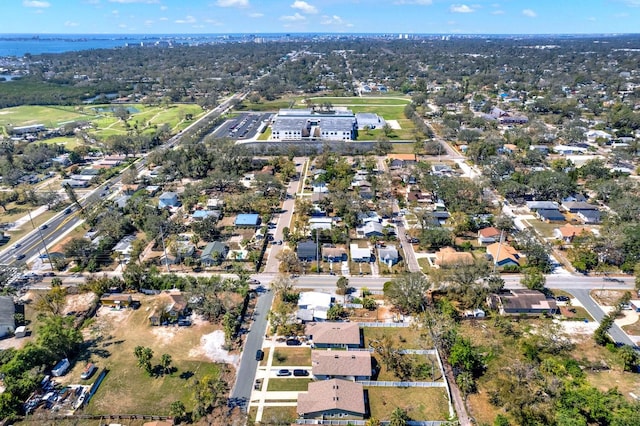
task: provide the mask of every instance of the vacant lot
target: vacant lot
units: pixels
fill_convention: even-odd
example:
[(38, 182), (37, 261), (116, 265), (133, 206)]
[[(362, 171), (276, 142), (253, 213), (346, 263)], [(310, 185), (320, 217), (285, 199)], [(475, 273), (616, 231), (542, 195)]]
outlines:
[(448, 402), (445, 388), (395, 388), (373, 387), (365, 387), (369, 397), (371, 416), (381, 420), (389, 420), (393, 410), (398, 407), (406, 410), (410, 419), (415, 420), (445, 420), (449, 417)]
[[(150, 327), (148, 318), (158, 298), (136, 295), (141, 301), (141, 307), (137, 310), (112, 311), (108, 308), (100, 308), (96, 316), (84, 330), (87, 349), (70, 373), (63, 378), (65, 384), (77, 382), (83, 365), (89, 361), (94, 362), (100, 369), (105, 368), (109, 372), (85, 411), (92, 414), (125, 413), (167, 415), (172, 401), (181, 400), (190, 411), (193, 407), (193, 381), (208, 376), (229, 379), (233, 376), (233, 366), (213, 362), (219, 359), (236, 360), (219, 347), (221, 331), (216, 331), (216, 326), (196, 320), (192, 327)], [(134, 348), (139, 345), (153, 349), (152, 365), (159, 365), (161, 354), (168, 354), (172, 357), (173, 373), (150, 378), (136, 363)]]
[[(273, 366), (311, 366), (311, 349), (308, 347), (280, 347), (275, 349), (273, 359)], [(265, 354), (266, 359), (267, 354)]]
[(312, 379), (304, 378), (272, 378), (274, 379), (269, 379), (267, 391), (307, 391), (309, 383), (313, 381)]
[(380, 328), (368, 327), (363, 327), (364, 343), (364, 347), (368, 348), (376, 343), (376, 341), (381, 341), (386, 338), (390, 339), (392, 344), (398, 348), (409, 349), (432, 349), (433, 347), (431, 340), (427, 333), (427, 330), (415, 327), (384, 327)]
[(349, 105), (371, 105), (394, 106), (405, 106), (412, 101), (408, 98), (405, 99), (396, 97), (320, 97), (308, 98), (319, 106), (327, 102), (335, 106)]

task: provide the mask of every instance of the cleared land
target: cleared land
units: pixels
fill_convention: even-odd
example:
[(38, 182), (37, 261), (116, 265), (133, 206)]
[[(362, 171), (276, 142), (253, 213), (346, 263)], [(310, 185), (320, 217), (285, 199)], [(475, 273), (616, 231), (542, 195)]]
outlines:
[(269, 379), (267, 391), (307, 391), (309, 383), (313, 381), (312, 379), (304, 378), (277, 378), (273, 379)]
[(330, 103), (335, 106), (348, 105), (371, 105), (404, 106), (411, 103), (411, 99), (407, 98), (391, 97), (315, 97), (307, 99), (319, 105), (323, 103)]
[(365, 390), (368, 392), (371, 416), (381, 420), (389, 420), (391, 416), (391, 412), (397, 407), (405, 409), (410, 419), (415, 420), (446, 420), (449, 414), (448, 407), (448, 400), (445, 388), (396, 388), (374, 387), (365, 387)]
[[(308, 347), (280, 347), (275, 349), (273, 359), (273, 366), (311, 366), (311, 349)], [(265, 353), (265, 358), (269, 354)]]
[(393, 327), (395, 328), (385, 327), (378, 328), (370, 327), (363, 327), (364, 347), (367, 348), (376, 343), (376, 341), (381, 341), (385, 338), (391, 339), (392, 344), (400, 348), (415, 349), (432, 349), (433, 345), (430, 338), (425, 330), (413, 327)]
[[(151, 309), (160, 302), (157, 298), (136, 295), (143, 305), (137, 310), (114, 311), (103, 307), (84, 329), (86, 350), (74, 367), (62, 380), (66, 383), (77, 383), (84, 364), (89, 361), (94, 363), (101, 369), (107, 369), (108, 373), (95, 395), (85, 409), (88, 414), (104, 414), (123, 413), (168, 415), (170, 402), (181, 400), (190, 411), (193, 407), (191, 382), (207, 376), (229, 378), (232, 374), (232, 367), (226, 364), (213, 363), (213, 359), (220, 351), (210, 346), (211, 341), (206, 339), (216, 330), (216, 326), (196, 320), (192, 327), (151, 327), (148, 321)], [(140, 345), (153, 349), (152, 365), (159, 364), (161, 355), (166, 353), (172, 356), (173, 374), (150, 377), (137, 366), (133, 348)]]

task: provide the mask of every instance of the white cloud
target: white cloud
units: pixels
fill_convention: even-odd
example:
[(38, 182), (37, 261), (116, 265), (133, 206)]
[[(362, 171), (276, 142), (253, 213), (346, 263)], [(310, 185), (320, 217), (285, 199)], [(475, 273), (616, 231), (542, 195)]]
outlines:
[(467, 5), (464, 4), (460, 5), (452, 5), (449, 10), (453, 13), (473, 13), (474, 11), (472, 8)]
[(145, 20), (144, 23), (145, 26), (152, 26), (154, 23), (154, 21), (152, 20)]
[(640, 0), (622, 0), (624, 4), (625, 4), (630, 7), (640, 7)]
[(524, 9), (523, 11), (522, 9), (522, 14), (525, 16), (533, 18), (537, 17), (537, 13), (531, 9)]
[(221, 22), (214, 19), (212, 19), (208, 18), (210, 19), (205, 19), (205, 23), (216, 26), (219, 26), (224, 25)]
[(23, 1), (23, 5), (24, 7), (35, 8), (46, 8), (50, 7), (50, 3), (46, 1), (30, 0), (25, 0)]
[(188, 15), (183, 19), (179, 19), (175, 21), (175, 23), (180, 24), (193, 24), (198, 21), (196, 19), (196, 18), (190, 15)]
[(321, 21), (320, 19), (320, 24), (325, 25), (333, 25), (347, 27), (353, 27), (353, 24), (347, 22), (341, 17), (337, 15), (333, 15), (331, 16), (327, 15), (323, 15)]
[(291, 22), (302, 21), (306, 20), (306, 17), (298, 13), (293, 14), (295, 15), (290, 15), (282, 16), (281, 15), (280, 20), (287, 21)]
[(160, 5), (160, 10), (163, 11), (164, 11), (168, 10), (168, 6), (162, 5), (161, 7)]
[(119, 15), (119, 10), (115, 9), (110, 12), (114, 15)]
[(400, 5), (430, 5), (432, 4), (432, 0), (397, 0), (393, 4)]
[(138, 3), (151, 4), (155, 4), (159, 3), (159, 0), (110, 0), (108, 1), (114, 3), (127, 4)]
[(316, 7), (304, 1), (300, 0), (296, 0), (291, 6), (292, 8), (297, 9), (303, 12), (304, 13), (310, 14), (314, 14), (318, 13), (318, 11)]
[(502, 15), (506, 13), (502, 10), (496, 10), (491, 12), (492, 15)]
[(162, 21), (167, 21), (170, 20), (166, 17), (161, 17), (157, 20)]
[(260, 18), (264, 16), (264, 14), (259, 12), (249, 13), (249, 17), (254, 18)]
[(239, 7), (243, 8), (249, 6), (249, 0), (217, 0), (216, 5), (220, 7)]
[(67, 27), (76, 27), (80, 25), (76, 22), (70, 21), (66, 21), (65, 23), (64, 21), (64, 26)]

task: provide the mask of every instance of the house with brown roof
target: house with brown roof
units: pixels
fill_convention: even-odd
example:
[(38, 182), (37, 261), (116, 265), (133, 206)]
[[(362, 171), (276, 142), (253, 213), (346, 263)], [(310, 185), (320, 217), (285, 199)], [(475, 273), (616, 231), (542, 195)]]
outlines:
[(582, 226), (575, 226), (571, 224), (567, 224), (567, 225), (554, 229), (554, 236), (558, 239), (560, 239), (567, 243), (571, 243), (576, 236), (583, 236), (588, 235), (593, 233), (588, 227)]
[(298, 394), (297, 407), (297, 412), (300, 417), (307, 419), (341, 419), (348, 420), (363, 419), (366, 413), (365, 405), (364, 392), (362, 384), (338, 379), (334, 379), (308, 383), (308, 392), (302, 392)]
[(314, 347), (319, 348), (357, 348), (362, 346), (362, 341), (359, 324), (351, 322), (315, 322), (307, 324), (305, 330), (305, 334)]
[(501, 231), (494, 227), (489, 227), (478, 230), (478, 244), (489, 244), (494, 243), (500, 240)]
[(486, 249), (487, 253), (491, 258), (494, 264), (502, 267), (510, 265), (516, 266), (520, 266), (521, 255), (518, 251), (508, 244), (504, 243), (497, 242), (489, 245)]
[(312, 350), (311, 354), (311, 358), (313, 378), (317, 380), (340, 379), (355, 381), (362, 380), (370, 380), (372, 373), (372, 361), (371, 354), (367, 351), (342, 351), (320, 350)]
[(454, 267), (458, 265), (469, 265), (473, 264), (474, 260), (473, 255), (468, 252), (457, 252), (454, 248), (450, 247), (442, 247), (439, 251), (435, 253), (435, 262), (434, 262), (437, 267), (446, 268)]
[(339, 262), (346, 261), (348, 258), (347, 253), (345, 249), (340, 247), (322, 247), (322, 256), (324, 261), (335, 262)]
[(553, 314), (557, 313), (557, 307), (555, 299), (546, 297), (544, 293), (534, 290), (511, 290), (498, 294), (493, 294), (488, 297), (487, 302), (490, 308), (498, 310), (501, 315), (530, 315)]
[(174, 323), (187, 314), (187, 302), (181, 292), (163, 292), (161, 296), (162, 306), (157, 306), (148, 317), (151, 325), (157, 326), (166, 323)]

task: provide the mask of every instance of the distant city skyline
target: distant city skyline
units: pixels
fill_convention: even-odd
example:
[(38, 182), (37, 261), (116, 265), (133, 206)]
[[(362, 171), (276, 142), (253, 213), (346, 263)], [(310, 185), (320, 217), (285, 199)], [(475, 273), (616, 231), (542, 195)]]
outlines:
[(603, 33), (640, 33), (640, 0), (475, 0), (466, 2), (446, 0), (146, 0), (1, 0), (0, 11), (3, 18), (2, 34), (200, 34), (233, 33), (333, 33), (464, 34), (580, 34)]

